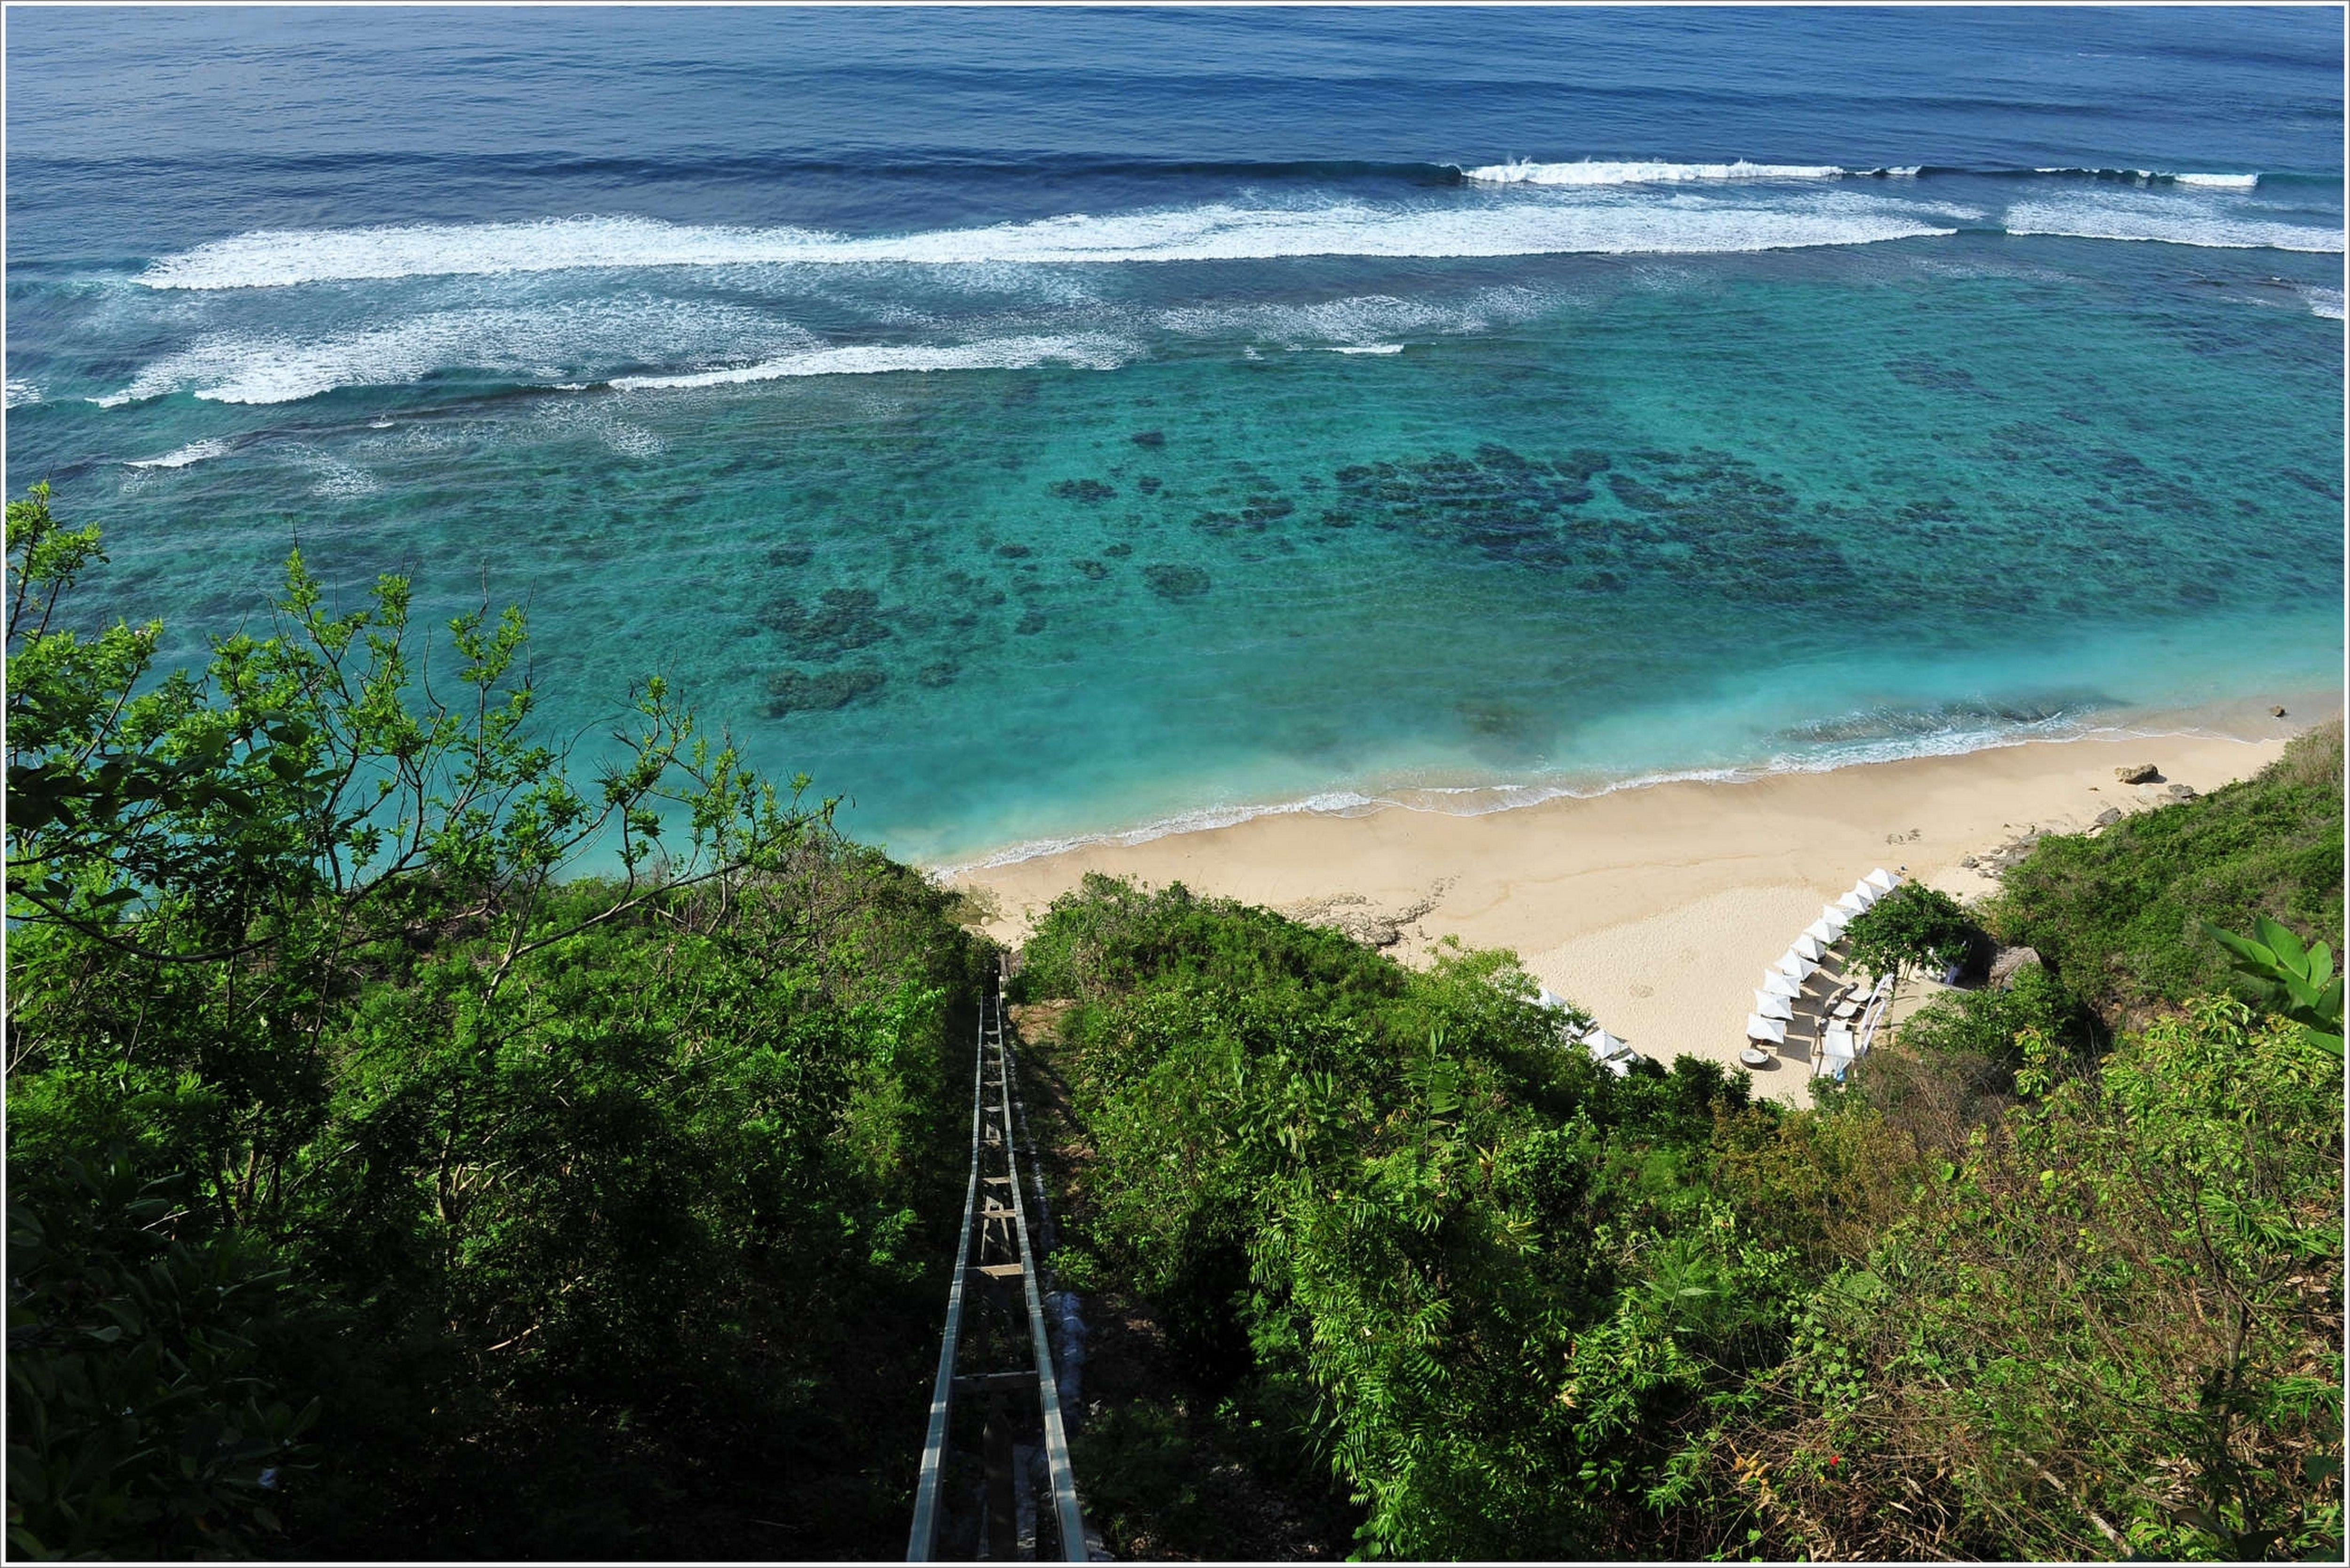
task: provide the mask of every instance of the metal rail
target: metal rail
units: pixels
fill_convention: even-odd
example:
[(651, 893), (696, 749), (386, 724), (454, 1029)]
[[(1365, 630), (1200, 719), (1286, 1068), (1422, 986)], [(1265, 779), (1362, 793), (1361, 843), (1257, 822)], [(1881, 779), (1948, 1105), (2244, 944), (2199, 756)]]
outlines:
[[(1000, 990), (983, 1000), (974, 1070), (970, 1175), (906, 1560), (932, 1561), (944, 1510), (942, 1493), (954, 1399), (959, 1391), (1000, 1396), (1035, 1393), (1044, 1437), (1044, 1459), (1065, 1561), (1087, 1562), (1089, 1551), (1072, 1469), (1020, 1177), (1014, 1114), (1018, 1103), (1014, 1065)], [(977, 1277), (982, 1291), (1001, 1290), (1017, 1276), (1027, 1321), (1031, 1368), (957, 1375), (957, 1356), (963, 1335), (966, 1285)], [(987, 1509), (993, 1558), (1014, 1555), (994, 1544), (1011, 1525), (991, 1497)], [(1015, 1259), (991, 1263), (973, 1261), (973, 1251), (1017, 1253)], [(1010, 1206), (999, 1204), (993, 1188), (1009, 1188)], [(1002, 1174), (987, 1169), (1001, 1156)], [(992, 1087), (999, 1096), (991, 1104), (985, 1092)]]

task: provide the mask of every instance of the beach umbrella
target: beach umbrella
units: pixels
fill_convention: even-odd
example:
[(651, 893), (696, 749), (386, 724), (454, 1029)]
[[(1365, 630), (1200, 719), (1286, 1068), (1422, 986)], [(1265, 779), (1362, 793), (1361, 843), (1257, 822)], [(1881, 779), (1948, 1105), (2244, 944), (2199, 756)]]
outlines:
[(1783, 1044), (1785, 1040), (1785, 1023), (1756, 1015), (1750, 1015), (1746, 1022), (1747, 1038), (1752, 1041)]
[(1628, 1043), (1599, 1027), (1596, 1026), (1586, 1034), (1583, 1042), (1595, 1060), (1604, 1061), (1629, 1051)]
[(1792, 950), (1781, 958), (1775, 967), (1782, 973), (1798, 981), (1807, 980), (1819, 967), (1818, 962)]
[(1880, 896), (1879, 891), (1864, 879), (1856, 882), (1851, 892), (1851, 896), (1860, 899), (1864, 909), (1873, 905)]
[(1793, 1017), (1792, 1001), (1788, 997), (1762, 991), (1753, 992), (1755, 1014), (1762, 1017), (1791, 1022)]
[(1802, 994), (1802, 982), (1795, 978), (1774, 970), (1765, 971), (1762, 989), (1766, 993), (1793, 999)]
[(1881, 893), (1891, 891), (1898, 883), (1898, 879), (1884, 868), (1879, 867), (1873, 870), (1864, 880)]
[(1818, 940), (1805, 934), (1798, 937), (1791, 950), (1816, 962), (1825, 957), (1825, 950)]
[(1826, 1060), (1849, 1064), (1854, 1058), (1856, 1054), (1853, 1037), (1849, 1030), (1840, 1026), (1830, 1029), (1822, 1041), (1822, 1055)]
[(1848, 916), (1856, 916), (1867, 909), (1867, 901), (1855, 893), (1847, 892), (1835, 903), (1835, 908), (1845, 912)]
[(1568, 1004), (1565, 999), (1553, 992), (1546, 986), (1538, 990), (1538, 1004), (1544, 1008), (1557, 1011), (1566, 1010)]
[(1820, 919), (1830, 928), (1832, 933), (1829, 941), (1840, 937), (1850, 922), (1850, 916), (1833, 905), (1823, 905)]
[(1805, 929), (1803, 935), (1825, 946), (1831, 944), (1842, 934), (1842, 922), (1832, 923), (1824, 917)]

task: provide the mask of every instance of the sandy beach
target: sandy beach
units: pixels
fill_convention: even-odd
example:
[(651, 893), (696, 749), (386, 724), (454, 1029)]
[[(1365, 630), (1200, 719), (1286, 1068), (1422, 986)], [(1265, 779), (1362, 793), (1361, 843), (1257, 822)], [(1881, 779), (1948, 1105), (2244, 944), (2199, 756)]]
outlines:
[[(1349, 816), (1295, 812), (1131, 844), (1098, 843), (997, 867), (964, 870), (953, 879), (993, 912), (989, 934), (1016, 943), (1054, 898), (1093, 871), (1244, 899), (1386, 943), (1406, 961), (1421, 961), (1441, 939), (1513, 950), (1542, 982), (1579, 1003), (1642, 1052), (1667, 1061), (1681, 1052), (1735, 1064), (1755, 980), (1819, 909), (1874, 867), (1894, 868), (1968, 898), (1990, 889), (1992, 878), (1962, 864), (2031, 831), (2085, 831), (2107, 810), (2133, 812), (2163, 803), (2175, 784), (2206, 792), (2266, 766), (2292, 735), (2330, 715), (2309, 704), (2284, 719), (2241, 708), (2199, 725), (2206, 733), (2045, 742), (1737, 782), (1673, 782), (1470, 816), (1393, 807)], [(1756, 1091), (1798, 1101), (1807, 1096), (1804, 1067), (1793, 1062), (1757, 1072)], [(2162, 782), (2134, 786), (2116, 781), (2117, 767), (2152, 762)]]

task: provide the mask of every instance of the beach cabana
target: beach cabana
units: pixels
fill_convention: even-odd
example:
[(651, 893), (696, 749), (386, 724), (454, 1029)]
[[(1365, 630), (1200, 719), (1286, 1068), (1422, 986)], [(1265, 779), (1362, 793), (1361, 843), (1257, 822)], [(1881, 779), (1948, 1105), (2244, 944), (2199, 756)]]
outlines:
[(1786, 1027), (1784, 1023), (1757, 1015), (1750, 1015), (1746, 1022), (1747, 1038), (1752, 1041), (1774, 1044), (1784, 1044)]
[(1793, 1015), (1792, 999), (1783, 995), (1757, 990), (1753, 994), (1755, 1013), (1759, 1016), (1783, 1021), (1792, 1021)]
[(1881, 867), (1873, 870), (1863, 881), (1877, 889), (1879, 893), (1889, 892), (1898, 885), (1898, 879)]
[(1825, 949), (1821, 941), (1807, 933), (1797, 938), (1791, 950), (1815, 962), (1823, 960), (1825, 956)]
[(1823, 1064), (1831, 1070), (1849, 1065), (1856, 1056), (1855, 1043), (1850, 1030), (1842, 1026), (1830, 1027), (1823, 1038), (1821, 1054)]
[(1802, 981), (1774, 969), (1765, 971), (1762, 989), (1765, 993), (1793, 999), (1801, 995), (1803, 988)]

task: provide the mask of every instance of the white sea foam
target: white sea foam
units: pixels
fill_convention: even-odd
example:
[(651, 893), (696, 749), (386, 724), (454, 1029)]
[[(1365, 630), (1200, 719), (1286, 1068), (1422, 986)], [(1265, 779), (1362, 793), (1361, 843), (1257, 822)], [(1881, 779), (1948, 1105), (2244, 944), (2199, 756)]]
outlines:
[(808, 334), (754, 311), (638, 297), (522, 308), (481, 308), (439, 312), (309, 339), (236, 334), (212, 335), (141, 369), (124, 390), (91, 400), (105, 408), (182, 391), (211, 400), (257, 405), (292, 401), (344, 387), (408, 384), (437, 370), (464, 368), (550, 381), (565, 374), (560, 366), (676, 360), (679, 357), (769, 352), (814, 340)]
[(2010, 207), (2002, 224), (2011, 234), (2162, 243), (2208, 248), (2273, 249), (2296, 252), (2341, 254), (2345, 248), (2344, 232), (2279, 221), (2262, 215), (2263, 209), (2178, 197), (2141, 197), (2081, 194), (2062, 199), (2027, 201)]
[(32, 380), (11, 377), (5, 379), (5, 406), (10, 409), (43, 401), (44, 389)]
[(2300, 289), (2313, 314), (2324, 318), (2341, 321), (2345, 317), (2344, 290), (2313, 286)]
[(2132, 182), (2141, 184), (2174, 184), (2185, 186), (2240, 190), (2255, 190), (2260, 179), (2259, 173), (2175, 172), (2150, 170), (2077, 167), (2039, 167), (2032, 171), (2041, 175)]
[(1775, 203), (1617, 191), (1490, 205), (1337, 202), (1296, 205), (1215, 202), (1174, 209), (1101, 215), (1072, 214), (1024, 223), (861, 239), (795, 228), (750, 229), (675, 224), (643, 218), (583, 217), (525, 223), (249, 233), (154, 262), (138, 280), (154, 288), (226, 289), (416, 276), (549, 272), (570, 269), (894, 263), (937, 265), (1251, 260), (1321, 255), (1466, 257), (1575, 253), (1716, 253), (1871, 243), (1948, 233), (1930, 210), (1840, 192)]
[[(1601, 186), (1751, 180), (1775, 181), (1841, 179), (1856, 172), (1839, 166), (1759, 164), (1742, 160), (1728, 163), (1583, 160), (1565, 162), (1515, 161), (1462, 170), (1466, 179), (1482, 182), (1568, 186)], [(1886, 172), (1915, 174), (1915, 169)]]
[(287, 460), (314, 475), (313, 495), (330, 498), (346, 499), (371, 494), (382, 487), (376, 476), (361, 467), (314, 447), (294, 446), (286, 450)]
[(139, 470), (161, 470), (184, 468), (226, 454), (234, 450), (234, 442), (225, 439), (215, 438), (195, 441), (160, 457), (127, 462), (124, 466)]
[(1404, 346), (1400, 344), (1353, 344), (1331, 346), (1327, 351), (1347, 355), (1372, 355), (1380, 356), (1402, 353)]
[(1030, 369), (1051, 362), (1098, 369), (1116, 369), (1136, 352), (1136, 345), (1103, 335), (1035, 336), (990, 339), (958, 345), (844, 346), (804, 350), (743, 366), (680, 374), (616, 377), (608, 385), (619, 390), (692, 389), (807, 377), (938, 370)]
[(1184, 337), (1214, 339), (1252, 338), (1292, 348), (1354, 348), (1379, 352), (1393, 351), (1392, 339), (1407, 337), (1469, 335), (1490, 330), (1495, 326), (1530, 319), (1556, 306), (1556, 296), (1524, 287), (1508, 286), (1479, 290), (1461, 300), (1410, 299), (1387, 295), (1347, 296), (1325, 300), (1191, 306), (1151, 312), (1145, 319), (1149, 327)]

